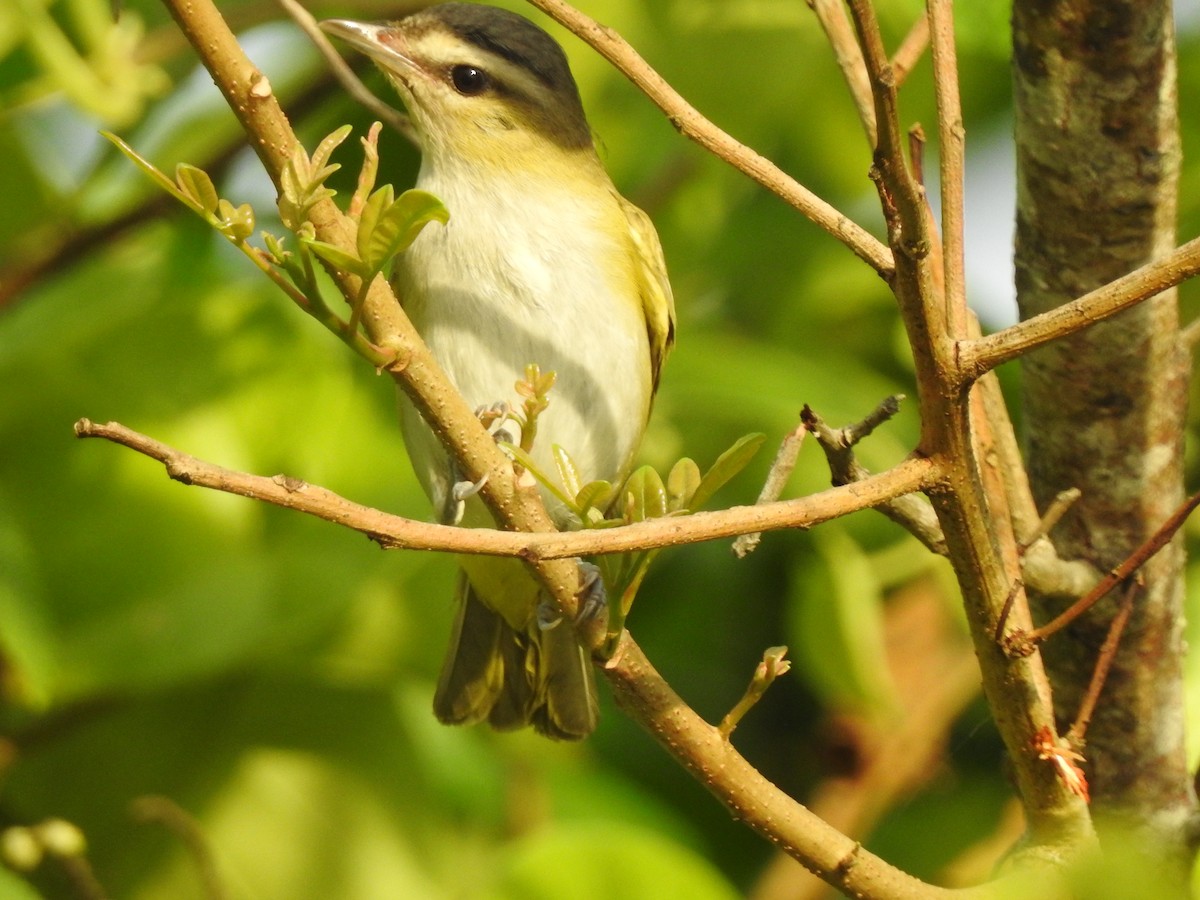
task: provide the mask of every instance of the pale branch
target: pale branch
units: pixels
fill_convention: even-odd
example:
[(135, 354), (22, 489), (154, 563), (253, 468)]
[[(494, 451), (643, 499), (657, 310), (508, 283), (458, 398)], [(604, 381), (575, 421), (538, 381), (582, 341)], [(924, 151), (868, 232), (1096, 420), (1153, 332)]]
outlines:
[(1064, 559), (1059, 556), (1057, 549), (1049, 539), (1043, 538), (1025, 548), (1021, 557), (1021, 569), (1026, 583), (1040, 595), (1049, 598), (1075, 598), (1083, 595), (1093, 588), (1103, 574), (1086, 560)]
[[(604, 670), (622, 706), (739, 818), (843, 891), (863, 898), (927, 898), (946, 895), (886, 863), (828, 825), (768, 781), (681, 700), (653, 668), (626, 631)], [(518, 490), (513, 467), (442, 373), (384, 280), (378, 277), (365, 293), (356, 278), (334, 275), (348, 300), (365, 294), (363, 322), (374, 344), (393, 350), (396, 360), (388, 370), (410, 397), (469, 480), (488, 479), (480, 495), (502, 527), (522, 531), (551, 531), (553, 526), (537, 491)], [(211, 0), (167, 0), (170, 10), (248, 134), (251, 143), (277, 187), (297, 141), (263, 74), (247, 59)], [(564, 560), (530, 563), (535, 575), (568, 617), (578, 613), (578, 567), (573, 561)], [(309, 218), (318, 238), (351, 251), (354, 245), (352, 225), (327, 198), (313, 207)], [(873, 258), (875, 266), (887, 270), (886, 258), (873, 238), (854, 244)], [(927, 461), (915, 466), (933, 470)], [(844, 228), (853, 224), (839, 216)]]
[[(1103, 574), (1085, 560), (1062, 560), (1049, 539), (1033, 540), (1033, 536), (1043, 521), (1035, 504), (1018, 442), (998, 380), (994, 373), (989, 373), (980, 379), (973, 390), (973, 396), (977, 395), (981, 404), (981, 419), (990, 425), (991, 452), (995, 454), (997, 468), (1003, 481), (1008, 511), (1020, 553), (1020, 564), (1024, 582), (1042, 595), (1078, 597), (1090, 590)], [(978, 334), (978, 323), (972, 323), (973, 333)]]
[(861, 50), (846, 12), (844, 0), (806, 0), (815, 14), (832, 48), (835, 60), (842, 72), (870, 145), (874, 146), (876, 139), (876, 127), (873, 98)]
[(316, 19), (296, 0), (275, 0), (313, 43), (336, 79), (353, 99), (412, 143), (416, 143), (415, 134), (409, 117), (385, 102), (369, 90), (358, 77), (350, 66), (336, 50), (319, 27)]
[(893, 266), (891, 254), (880, 241), (844, 214), (806, 188), (772, 162), (726, 133), (701, 114), (658, 74), (625, 39), (612, 29), (600, 24), (562, 0), (527, 0), (530, 4), (543, 11), (587, 43), (643, 92), (660, 109), (679, 132), (778, 196), (823, 230), (840, 241), (881, 275), (888, 276)]
[[(903, 395), (896, 395), (886, 399), (862, 421), (841, 429), (830, 428), (807, 404), (802, 413), (802, 420), (806, 429), (813, 434), (825, 455), (830, 471), (832, 483), (837, 486), (859, 483), (874, 476), (856, 458), (852, 446), (897, 412)], [(931, 506), (915, 494), (906, 494), (878, 504), (873, 507), (916, 537), (930, 551), (942, 556), (947, 556), (947, 549), (941, 527)]]
[(1181, 329), (1180, 339), (1184, 346), (1194, 353), (1196, 344), (1200, 341), (1200, 319), (1194, 319)]
[(1023, 553), (1034, 543), (1042, 538), (1047, 537), (1052, 529), (1079, 499), (1082, 492), (1077, 488), (1069, 488), (1062, 491), (1056, 496), (1039, 521), (1033, 533), (1020, 539), (1020, 548)]
[[(554, 527), (537, 491), (519, 489), (511, 462), (504, 456), (442, 371), (408, 319), (386, 280), (378, 276), (364, 293), (357, 277), (334, 269), (331, 273), (349, 303), (361, 302), (362, 322), (373, 344), (392, 353), (395, 361), (386, 370), (406, 393), (456, 461), (465, 480), (484, 483), (481, 498), (505, 528), (524, 531), (551, 531)], [(274, 184), (281, 190), (282, 176), (298, 141), (266, 78), (246, 56), (212, 0), (165, 0), (172, 14), (239, 121)], [(317, 238), (354, 253), (356, 226), (326, 197), (312, 206), (308, 215)], [(568, 616), (576, 614), (578, 574), (574, 563), (553, 560), (532, 564), (538, 578)]]
[[(781, 495), (784, 487), (793, 472), (800, 449), (808, 432), (801, 423), (787, 434), (782, 441), (755, 504), (760, 505), (777, 500)], [(756, 531), (737, 536), (731, 548), (738, 558), (744, 558), (756, 549), (761, 540), (762, 532)]]
[(929, 19), (925, 14), (917, 18), (892, 57), (891, 64), (895, 77), (897, 85), (902, 85), (929, 45), (930, 36)]
[(386, 548), (518, 557), (532, 562), (654, 549), (726, 538), (752, 531), (806, 528), (890, 501), (901, 493), (921, 490), (936, 482), (936, 469), (926, 460), (909, 460), (888, 471), (857, 482), (796, 499), (687, 515), (658, 518), (619, 527), (568, 532), (516, 532), (479, 528), (463, 528), (413, 520), (354, 503), (322, 487), (286, 475), (262, 476), (230, 470), (204, 461), (115, 422), (99, 424), (83, 418), (74, 425), (79, 438), (97, 437), (117, 443), (164, 464), (170, 478), (183, 484), (222, 491), (304, 513), (362, 533)]
[(1132, 612), (1136, 594), (1145, 587), (1133, 578), (1127, 585), (1117, 613), (1111, 621), (1106, 638), (1099, 651), (1095, 668), (1075, 719), (1066, 734), (1066, 739), (1072, 746), (1080, 747), (1084, 745), (1087, 728), (1090, 722), (1117, 652), (1122, 635)]
[(1013, 635), (1009, 640), (1018, 650), (1046, 639), (1081, 616), (1114, 588), (1132, 576), (1171, 541), (1187, 519), (1200, 503), (1200, 491), (1191, 496), (1168, 517), (1155, 531), (1124, 560), (1104, 576), (1093, 589), (1049, 622), (1027, 633)]
[(1015, 325), (981, 338), (959, 342), (959, 376), (963, 383), (969, 383), (988, 371), (1033, 349), (1065, 336), (1079, 332), (1200, 274), (1200, 236), (1178, 247), (1173, 251), (1072, 301), (1031, 317)]
[[(1057, 777), (1035, 750), (1044, 734), (1054, 735), (1054, 720), (1048, 681), (1039, 656), (1015, 659), (1006, 656), (994, 641), (995, 624), (1017, 572), (1018, 556), (1007, 512), (996, 512), (1004, 504), (1004, 484), (980, 462), (966, 385), (956, 377), (958, 343), (951, 336), (941, 275), (942, 265), (923, 190), (908, 167), (898, 120), (895, 75), (886, 56), (872, 5), (866, 0), (849, 0), (850, 12), (861, 43), (874, 95), (879, 135), (872, 172), (887, 225), (896, 270), (888, 282), (896, 298), (912, 351), (921, 415), (921, 452), (941, 461), (945, 482), (929, 494), (941, 525), (960, 586), (987, 700), (1008, 753), (1027, 816), (1033, 845), (1056, 843), (1082, 850), (1095, 840), (1085, 805)], [(1020, 622), (1027, 622), (1027, 609), (1021, 604), (1012, 607)]]
[(968, 326), (964, 260), (964, 220), (965, 136), (959, 92), (952, 0), (927, 0), (937, 112), (942, 220), (942, 272), (949, 333), (955, 338), (966, 338)]

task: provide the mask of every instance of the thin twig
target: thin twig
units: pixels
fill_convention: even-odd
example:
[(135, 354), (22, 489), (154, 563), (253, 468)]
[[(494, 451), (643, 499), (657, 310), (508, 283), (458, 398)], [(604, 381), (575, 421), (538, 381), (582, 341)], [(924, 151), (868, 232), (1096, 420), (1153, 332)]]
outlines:
[(941, 229), (944, 288), (947, 326), (952, 337), (960, 339), (967, 337), (967, 309), (965, 296), (963, 189), (965, 166), (965, 133), (962, 116), (954, 36), (952, 0), (927, 0), (937, 111), (942, 219)]
[(1004, 631), (1015, 601), (1024, 586), (1022, 579), (1016, 578), (1012, 583), (997, 619), (994, 631), (994, 641), (998, 644), (1003, 643)]
[(1104, 642), (1099, 651), (1095, 668), (1075, 719), (1065, 736), (1067, 741), (1075, 747), (1084, 746), (1086, 732), (1119, 646), (1121, 636), (1131, 615), (1136, 594), (1142, 587), (1135, 578), (1128, 583), (1119, 608), (1111, 623)]
[(1168, 254), (1074, 300), (988, 336), (959, 342), (959, 376), (966, 384), (999, 365), (1058, 338), (1080, 331), (1150, 298), (1200, 273), (1200, 236), (1180, 246)]
[(1200, 491), (1191, 496), (1141, 545), (1120, 564), (1101, 579), (1094, 589), (1048, 623), (1023, 635), (1023, 641), (1031, 645), (1044, 640), (1071, 623), (1106, 595), (1116, 586), (1126, 580), (1169, 542), (1191, 513), (1200, 503)]
[(891, 61), (891, 65), (895, 75), (896, 83), (898, 87), (905, 82), (909, 74), (919, 61), (925, 50), (929, 45), (929, 22), (926, 15), (921, 15), (915, 21), (907, 34), (893, 55)]
[[(856, 443), (897, 412), (904, 395), (894, 395), (886, 399), (862, 421), (842, 429), (831, 429), (812, 408), (806, 405), (802, 413), (802, 421), (805, 427), (814, 434), (826, 457), (834, 486), (858, 483), (873, 477), (869, 470), (858, 461), (852, 449)], [(910, 494), (895, 497), (874, 507), (913, 535), (930, 551), (943, 556), (948, 554), (943, 532), (932, 507), (920, 497)]]
[(840, 461), (849, 460), (852, 447), (870, 435), (875, 429), (896, 415), (905, 397), (903, 394), (895, 394), (884, 399), (866, 416), (858, 422), (839, 429), (833, 429), (826, 425), (819, 415), (806, 404), (803, 409), (801, 416), (804, 427), (814, 434), (823, 449), (837, 456)]
[[(801, 447), (808, 432), (804, 425), (800, 424), (786, 435), (779, 448), (755, 504), (762, 504), (775, 501), (779, 498), (795, 466)], [(744, 558), (756, 549), (761, 539), (762, 532), (754, 532), (738, 536), (733, 543), (733, 551), (739, 559)]]
[(1181, 329), (1180, 336), (1181, 343), (1190, 350), (1194, 350), (1195, 346), (1200, 340), (1200, 319), (1194, 319)]
[(336, 50), (321, 30), (315, 18), (295, 0), (276, 0), (279, 4), (313, 43), (338, 81), (353, 99), (412, 143), (416, 145), (416, 136), (409, 117), (379, 98), (366, 87), (350, 66)]
[(1022, 553), (1034, 543), (1047, 535), (1081, 496), (1082, 492), (1077, 488), (1068, 488), (1058, 493), (1032, 533), (1021, 541), (1020, 546)]
[(844, 0), (806, 0), (815, 14), (832, 48), (835, 60), (841, 70), (852, 97), (868, 140), (868, 145), (872, 147), (876, 144), (876, 128), (874, 102), (861, 50), (846, 12)]
[(131, 813), (139, 822), (160, 824), (174, 834), (183, 842), (199, 871), (200, 881), (206, 900), (225, 900), (230, 896), (221, 879), (211, 847), (198, 822), (174, 801), (164, 796), (147, 795), (136, 798), (131, 805)]
[(613, 29), (603, 26), (562, 0), (528, 0), (532, 5), (543, 11), (586, 42), (626, 77), (660, 108), (679, 132), (748, 176), (795, 208), (808, 219), (844, 244), (880, 274), (886, 276), (892, 271), (893, 263), (888, 248), (863, 228), (781, 170), (777, 165), (724, 132), (702, 115), (641, 58), (635, 49)]
[(759, 702), (775, 679), (789, 671), (791, 664), (786, 658), (787, 646), (770, 647), (764, 652), (761, 660), (757, 665), (751, 680), (743, 695), (718, 726), (718, 732), (727, 740), (745, 715)]
[(533, 562), (648, 549), (733, 537), (746, 532), (810, 527), (857, 510), (880, 505), (904, 493), (923, 489), (937, 481), (937, 468), (928, 460), (908, 460), (885, 473), (801, 498), (685, 516), (653, 519), (626, 526), (561, 533), (556, 531), (526, 532), (454, 527), (395, 516), (349, 501), (326, 489), (286, 475), (267, 477), (229, 470), (200, 460), (115, 422), (99, 424), (83, 418), (74, 425), (77, 437), (99, 437), (125, 446), (164, 464), (170, 477), (182, 483), (223, 491), (305, 513), (361, 532), (389, 549), (408, 549), (518, 557)]

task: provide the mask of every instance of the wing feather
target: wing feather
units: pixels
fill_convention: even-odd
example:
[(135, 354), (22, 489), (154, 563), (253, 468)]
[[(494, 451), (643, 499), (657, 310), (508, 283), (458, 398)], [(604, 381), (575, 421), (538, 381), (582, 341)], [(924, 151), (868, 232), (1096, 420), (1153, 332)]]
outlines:
[(665, 259), (657, 233), (648, 215), (638, 207), (621, 197), (622, 208), (629, 226), (631, 242), (635, 251), (636, 263), (635, 272), (649, 339), (653, 385), (657, 391), (662, 366), (674, 343), (676, 318), (673, 295), (667, 273)]

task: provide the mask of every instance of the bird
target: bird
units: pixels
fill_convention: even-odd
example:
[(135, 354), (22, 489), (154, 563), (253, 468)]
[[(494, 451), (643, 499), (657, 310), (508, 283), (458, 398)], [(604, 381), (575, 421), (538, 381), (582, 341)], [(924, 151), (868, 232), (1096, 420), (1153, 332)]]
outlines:
[[(338, 19), (321, 22), (322, 29), (373, 60), (402, 98), (422, 157), (415, 186), (436, 195), (450, 212), (446, 224), (430, 224), (396, 260), (392, 281), (404, 310), (453, 384), (471, 406), (480, 410), (508, 402), (530, 363), (557, 375), (547, 407), (539, 416), (532, 456), (542, 472), (553, 472), (552, 448), (559, 445), (573, 460), (584, 483), (602, 478), (616, 485), (628, 473), (645, 430), (662, 368), (676, 336), (674, 302), (660, 241), (649, 216), (618, 193), (600, 158), (564, 49), (546, 31), (520, 14), (482, 4), (452, 2), (432, 6), (396, 21), (372, 23)], [(455, 627), (434, 695), (434, 715), (447, 725), (486, 722), (499, 731), (531, 726), (539, 733), (560, 740), (581, 740), (597, 727), (598, 705), (592, 664), (572, 625), (545, 617), (545, 595), (525, 565), (516, 559), (462, 555)], [(400, 427), (413, 468), (436, 511), (454, 506), (455, 465), (413, 405), (400, 394)], [(468, 500), (460, 518), (466, 527), (495, 527), (478, 497)], [(559, 528), (570, 525), (568, 509), (543, 489), (548, 510)]]

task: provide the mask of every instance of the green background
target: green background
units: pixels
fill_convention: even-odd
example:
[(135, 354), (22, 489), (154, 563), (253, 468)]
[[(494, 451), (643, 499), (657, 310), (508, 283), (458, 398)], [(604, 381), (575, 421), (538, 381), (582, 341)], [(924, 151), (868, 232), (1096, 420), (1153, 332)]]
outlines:
[[(260, 474), (286, 473), (396, 514), (428, 518), (398, 435), (392, 386), (294, 307), (191, 213), (158, 201), (148, 180), (95, 134), (109, 127), (166, 171), (185, 161), (210, 170), (225, 198), (254, 203), (262, 226), (272, 229), (273, 195), (215, 91), (159, 5), (143, 0), (125, 4), (146, 29), (139, 60), (105, 24), (105, 0), (62, 0), (46, 9), (23, 1), (0, 9), (0, 784), (0, 828), (63, 817), (83, 830), (96, 877), (114, 897), (200, 898), (203, 887), (181, 837), (131, 814), (136, 797), (163, 794), (198, 820), (230, 896), (264, 898), (494, 897), (733, 897), (754, 889), (773, 850), (736, 821), (605, 697), (601, 728), (583, 746), (437, 725), (428, 708), (452, 613), (453, 560), (430, 554), (384, 552), (362, 537), (295, 513), (170, 482), (160, 466), (117, 446), (72, 437), (75, 419), (116, 420), (211, 462)], [(901, 327), (884, 284), (844, 248), (756, 185), (681, 138), (647, 100), (578, 41), (555, 29), (568, 49), (602, 152), (619, 188), (654, 217), (668, 258), (679, 312), (679, 345), (668, 363), (642, 457), (664, 471), (682, 454), (706, 466), (741, 434), (762, 430), (773, 447), (807, 402), (835, 426), (859, 419), (889, 393), (914, 391)], [(920, 596), (949, 622), (942, 644), (965, 653), (947, 570), (883, 517), (864, 513), (808, 533), (773, 533), (743, 562), (721, 541), (661, 554), (628, 622), (654, 663), (695, 709), (714, 723), (738, 700), (763, 648), (788, 643), (796, 666), (738, 728), (733, 741), (770, 779), (802, 799), (856, 765), (842, 737), (846, 721), (885, 734), (913, 700), (884, 663), (885, 615), (903, 597)], [(594, 0), (583, 8), (617, 29), (698, 109), (878, 234), (881, 221), (867, 173), (871, 157), (827, 43), (806, 4), (745, 0)], [(1010, 318), (1011, 152), (1006, 3), (958, 4), (964, 112), (971, 153), (968, 211), (972, 297), (992, 327)], [(948, 723), (944, 759), (920, 791), (906, 793), (864, 840), (917, 876), (935, 878), (996, 828), (1009, 793), (988, 713), (977, 701)], [(342, 122), (356, 126), (331, 185), (348, 193), (369, 118), (330, 84), (314, 54), (269, 3), (223, 2), (310, 148)], [(916, 442), (917, 420), (912, 402), (861, 447), (861, 460), (876, 471), (900, 460)], [(1193, 16), (1180, 47), (1185, 152), (1197, 146), (1200, 39)], [(0, 897), (76, 896), (56, 865), (22, 876), (0, 867)], [(927, 57), (902, 90), (903, 117), (935, 133)], [(382, 138), (383, 177), (404, 188), (415, 178), (416, 152), (391, 133)], [(1192, 154), (1185, 165), (1181, 235), (1200, 232), (1200, 167)], [(771, 458), (770, 449), (716, 498), (720, 506), (752, 502)], [(805, 445), (788, 496), (819, 490), (829, 479), (818, 449)], [(912, 0), (876, 3), (892, 48), (922, 7)], [(316, 15), (383, 19), (397, 10), (363, 1), (313, 5)], [(54, 33), (90, 55), (90, 67), (74, 69)], [(16, 290), (18, 274), (48, 254), (55, 263)], [(1185, 319), (1198, 307), (1195, 289), (1183, 290)]]

